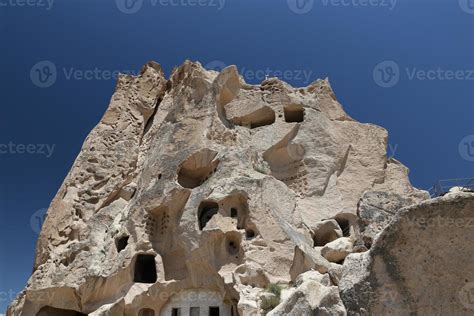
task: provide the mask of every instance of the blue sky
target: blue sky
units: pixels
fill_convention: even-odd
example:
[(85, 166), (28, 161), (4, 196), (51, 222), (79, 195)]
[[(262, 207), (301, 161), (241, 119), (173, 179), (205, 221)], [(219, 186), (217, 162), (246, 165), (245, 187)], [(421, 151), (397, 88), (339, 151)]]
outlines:
[(186, 59), (197, 60), (209, 67), (236, 64), (249, 83), (259, 83), (266, 74), (278, 76), (296, 86), (305, 86), (315, 79), (328, 77), (339, 100), (350, 115), (360, 121), (381, 125), (389, 131), (389, 153), (409, 167), (412, 183), (421, 188), (428, 188), (438, 179), (474, 176), (474, 0), (169, 0), (39, 0), (0, 0), (1, 69), (0, 162), (0, 314), (4, 311), (16, 292), (23, 288), (31, 272), (35, 243), (43, 214), (62, 182), (88, 133), (99, 120), (106, 108), (115, 86), (113, 72), (137, 73), (142, 65), (151, 59), (159, 62), (167, 74)]

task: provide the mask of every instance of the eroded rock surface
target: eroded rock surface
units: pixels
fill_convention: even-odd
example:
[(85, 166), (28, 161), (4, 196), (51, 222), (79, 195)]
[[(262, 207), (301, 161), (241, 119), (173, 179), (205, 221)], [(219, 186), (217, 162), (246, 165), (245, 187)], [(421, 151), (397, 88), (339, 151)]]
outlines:
[(382, 232), (368, 252), (348, 255), (343, 268), (343, 276), (339, 284), (341, 295), (349, 315), (474, 315), (474, 264), (472, 257), (474, 250), (474, 193), (455, 193), (419, 204), (399, 211), (389, 226)]
[[(429, 199), (428, 193), (413, 188), (408, 179), (408, 170), (398, 161), (387, 159), (387, 132), (378, 126), (356, 122), (346, 114), (338, 102), (327, 80), (318, 80), (303, 88), (294, 88), (274, 77), (257, 85), (246, 84), (233, 65), (219, 73), (205, 70), (199, 63), (186, 61), (166, 80), (159, 65), (153, 62), (145, 65), (139, 77), (121, 76), (109, 107), (101, 121), (87, 138), (77, 159), (51, 205), (39, 239), (33, 273), (25, 289), (9, 308), (8, 315), (114, 315), (135, 316), (191, 314), (256, 315), (261, 313), (261, 297), (270, 299), (266, 289), (274, 283), (291, 291), (272, 314), (344, 315), (346, 311), (339, 296), (341, 281), (347, 309), (352, 312), (366, 302), (350, 290), (366, 279), (344, 281), (351, 272), (343, 267), (361, 266), (373, 256), (378, 270), (384, 266), (384, 252), (414, 252), (399, 242), (413, 243), (420, 237), (430, 253), (416, 259), (416, 263), (429, 268), (429, 261), (440, 260), (425, 233), (440, 240), (453, 257), (473, 250), (463, 242), (473, 241), (468, 233), (437, 237), (429, 230), (401, 231), (407, 237), (399, 241), (385, 236), (398, 234), (398, 225), (384, 235), (383, 230), (401, 208)], [(403, 281), (393, 280), (401, 296), (410, 298), (400, 306), (412, 307), (416, 298)], [(377, 286), (368, 282), (360, 286), (376, 292)], [(450, 270), (446, 256), (446, 271), (428, 271), (438, 275)], [(456, 248), (448, 244), (457, 237)], [(373, 311), (385, 310), (374, 305)], [(385, 251), (382, 244), (394, 249)]]

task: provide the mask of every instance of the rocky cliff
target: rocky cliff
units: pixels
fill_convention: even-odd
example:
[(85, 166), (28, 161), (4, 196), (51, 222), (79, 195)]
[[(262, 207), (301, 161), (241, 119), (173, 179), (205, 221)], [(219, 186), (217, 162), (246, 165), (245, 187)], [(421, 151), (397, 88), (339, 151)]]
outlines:
[[(158, 63), (151, 62), (144, 66), (139, 76), (121, 76), (106, 113), (87, 138), (78, 157), (50, 206), (38, 243), (33, 273), (25, 289), (10, 307), (7, 315), (120, 315), (129, 316), (174, 315), (359, 315), (416, 312), (429, 302), (420, 287), (434, 285), (445, 288), (435, 296), (439, 306), (454, 300), (448, 289), (474, 282), (474, 264), (468, 260), (474, 244), (474, 232), (464, 228), (438, 229), (410, 224), (417, 218), (437, 216), (474, 217), (474, 195), (467, 193), (426, 202), (430, 195), (412, 187), (408, 179), (408, 170), (398, 161), (387, 158), (387, 131), (380, 127), (355, 121), (344, 112), (327, 80), (318, 80), (303, 88), (295, 88), (273, 77), (257, 85), (246, 84), (233, 65), (219, 72), (205, 70), (200, 64), (188, 61), (175, 69), (167, 81)], [(395, 295), (391, 306), (383, 299), (384, 287), (389, 287)], [(458, 302), (456, 312), (468, 314), (466, 307)]]

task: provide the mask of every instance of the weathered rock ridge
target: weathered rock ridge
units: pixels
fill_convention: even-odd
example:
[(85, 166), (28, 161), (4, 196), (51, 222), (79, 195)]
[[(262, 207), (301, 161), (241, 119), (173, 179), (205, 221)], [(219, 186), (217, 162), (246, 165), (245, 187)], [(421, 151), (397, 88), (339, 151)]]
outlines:
[[(474, 230), (410, 227), (402, 218), (442, 216), (473, 217), (473, 194), (465, 193), (430, 201), (427, 192), (412, 188), (408, 178), (408, 169), (396, 160), (387, 158), (387, 131), (378, 126), (356, 122), (344, 112), (327, 80), (318, 80), (303, 88), (294, 88), (274, 77), (257, 85), (246, 84), (233, 65), (219, 72), (205, 70), (199, 63), (187, 62), (175, 69), (167, 81), (158, 63), (151, 62), (144, 66), (139, 76), (120, 76), (109, 106), (102, 119), (86, 139), (78, 157), (51, 204), (38, 241), (33, 273), (25, 289), (11, 305), (6, 315), (122, 315), (126, 316), (175, 315), (257, 315), (268, 312), (272, 315), (383, 315), (392, 310), (378, 298), (384, 286), (391, 286), (395, 292), (394, 314), (421, 310), (421, 305), (427, 303), (415, 278), (426, 274), (424, 287), (439, 276), (437, 286), (464, 277), (463, 283), (474, 282), (473, 263), (468, 260), (474, 244)], [(453, 302), (447, 289), (436, 294), (437, 303)], [(449, 260), (435, 250), (448, 247)], [(281, 287), (281, 294), (270, 294), (267, 289)], [(459, 303), (455, 312), (467, 312)], [(419, 270), (410, 270), (413, 263)]]

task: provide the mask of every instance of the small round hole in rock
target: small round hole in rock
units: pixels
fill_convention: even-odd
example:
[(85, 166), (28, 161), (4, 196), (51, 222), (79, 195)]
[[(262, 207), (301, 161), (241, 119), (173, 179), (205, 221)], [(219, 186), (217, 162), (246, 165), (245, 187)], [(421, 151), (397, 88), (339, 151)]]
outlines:
[(247, 229), (246, 232), (246, 237), (247, 239), (251, 239), (255, 238), (255, 231), (251, 229)]
[(237, 255), (239, 252), (239, 246), (236, 241), (232, 240), (229, 240), (227, 243), (227, 251), (232, 255)]

